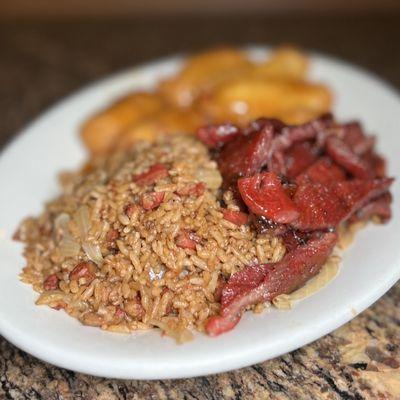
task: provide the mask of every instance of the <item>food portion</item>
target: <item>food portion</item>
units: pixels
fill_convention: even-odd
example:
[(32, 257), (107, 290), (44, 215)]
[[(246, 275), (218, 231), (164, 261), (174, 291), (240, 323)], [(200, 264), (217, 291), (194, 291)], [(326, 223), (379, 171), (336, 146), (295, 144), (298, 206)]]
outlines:
[(228, 121), (244, 126), (252, 120), (261, 116), (278, 118), (286, 123), (297, 124), (306, 122), (331, 110), (332, 98), (329, 88), (321, 84), (312, 82), (308, 79), (308, 58), (302, 53), (292, 48), (283, 48), (274, 52), (266, 60), (256, 62), (250, 59), (246, 53), (235, 49), (223, 48), (195, 55), (187, 59), (179, 72), (158, 85), (154, 91), (131, 93), (87, 120), (83, 125), (81, 134), (85, 144), (91, 153), (97, 155), (106, 154), (116, 149), (126, 149), (139, 140), (153, 141), (161, 134), (192, 134), (202, 125), (221, 123)]
[(22, 274), (22, 280), (31, 284), (40, 294), (37, 303), (64, 310), (84, 324), (120, 332), (157, 327), (181, 342), (190, 337), (189, 327), (204, 331), (204, 325), (209, 317), (218, 313), (220, 289), (223, 281), (250, 263), (279, 261), (284, 252), (282, 241), (269, 235), (259, 235), (243, 220), (239, 218), (235, 207), (229, 206), (229, 200), (223, 205), (220, 198), (221, 176), (206, 147), (193, 136), (173, 136), (151, 144), (142, 142), (134, 147), (132, 151), (97, 160), (80, 172), (63, 177), (63, 194), (48, 205), (41, 217), (26, 219), (16, 237), (26, 243), (25, 254), (27, 265)]
[(118, 332), (126, 332), (157, 327), (180, 342), (190, 339), (192, 329), (215, 336), (232, 329), (246, 310), (261, 311), (268, 303), (287, 309), (291, 297), (295, 300), (315, 291), (333, 277), (338, 265), (337, 246), (352, 237), (360, 223), (370, 220), (385, 222), (391, 218), (391, 178), (386, 177), (385, 160), (376, 153), (374, 137), (365, 134), (359, 123), (338, 124), (329, 113), (333, 98), (328, 87), (308, 80), (308, 58), (292, 48), (280, 48), (264, 60), (253, 61), (246, 52), (225, 48), (194, 55), (186, 60), (177, 74), (159, 83), (153, 91), (132, 92), (87, 120), (82, 127), (81, 135), (92, 156), (79, 172), (61, 174), (62, 194), (47, 205), (41, 216), (25, 219), (14, 237), (25, 243), (26, 264), (20, 278), (40, 293), (37, 304), (63, 310), (84, 324)]
[(249, 215), (249, 220), (257, 232), (278, 237), (283, 241), (286, 251), (284, 257), (276, 263), (250, 265), (230, 277), (221, 292), (221, 306), (219, 315), (211, 317), (206, 324), (206, 332), (214, 336), (232, 329), (238, 322), (242, 314), (248, 307), (261, 302), (272, 301), (278, 296), (288, 294), (301, 287), (311, 278), (318, 274), (328, 259), (338, 241), (338, 229), (346, 230), (349, 224), (374, 217), (383, 223), (391, 217), (391, 196), (389, 192), (393, 179), (385, 176), (385, 161), (374, 151), (374, 138), (365, 134), (359, 124), (354, 123), (343, 125), (336, 123), (330, 115), (325, 115), (306, 124), (294, 126), (285, 125), (280, 121), (272, 119), (258, 119), (244, 129), (229, 125), (211, 126), (200, 130), (198, 136), (212, 151), (223, 178), (223, 189), (232, 192), (232, 200), (239, 210)]
[(268, 304), (288, 303), (285, 296), (302, 287), (332, 261), (332, 254), (342, 236), (358, 223), (372, 219), (381, 222), (389, 221), (391, 197), (389, 190), (393, 179), (386, 177), (384, 160), (374, 150), (374, 138), (365, 134), (358, 123), (338, 124), (330, 114), (300, 125), (288, 125), (276, 119), (261, 118), (243, 127), (232, 124), (210, 125), (197, 130), (197, 135), (167, 135), (152, 141), (136, 142), (130, 149), (91, 159), (79, 172), (62, 174), (63, 193), (48, 205), (39, 217), (26, 219), (16, 233), (16, 239), (25, 243), (26, 265), (20, 278), (40, 293), (37, 304), (63, 310), (84, 324), (118, 332), (126, 332), (157, 327), (180, 342), (190, 339), (192, 330), (204, 331), (213, 337), (232, 329), (246, 310), (260, 311)]
[(332, 252), (337, 241), (337, 234), (328, 232), (313, 236), (305, 243), (299, 244), (286, 254), (282, 260), (276, 263), (251, 265), (232, 276), (222, 290), (220, 315), (212, 317), (207, 321), (206, 330), (208, 334), (215, 336), (233, 329), (239, 321), (244, 310), (248, 307), (260, 302), (271, 301), (279, 295), (289, 293), (302, 286), (311, 278), (317, 274)]

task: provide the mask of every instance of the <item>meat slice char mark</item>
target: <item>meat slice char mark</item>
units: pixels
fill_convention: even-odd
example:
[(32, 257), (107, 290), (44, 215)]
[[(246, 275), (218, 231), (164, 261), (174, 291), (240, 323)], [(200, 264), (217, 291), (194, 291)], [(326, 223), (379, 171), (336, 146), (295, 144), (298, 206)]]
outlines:
[(232, 275), (222, 291), (220, 315), (211, 317), (206, 324), (206, 330), (209, 335), (216, 336), (232, 329), (239, 321), (246, 307), (261, 302), (270, 301), (280, 294), (288, 294), (305, 284), (311, 278), (317, 274), (330, 255), (337, 241), (337, 233), (315, 233), (306, 244), (300, 245), (285, 255), (280, 262), (250, 266)]

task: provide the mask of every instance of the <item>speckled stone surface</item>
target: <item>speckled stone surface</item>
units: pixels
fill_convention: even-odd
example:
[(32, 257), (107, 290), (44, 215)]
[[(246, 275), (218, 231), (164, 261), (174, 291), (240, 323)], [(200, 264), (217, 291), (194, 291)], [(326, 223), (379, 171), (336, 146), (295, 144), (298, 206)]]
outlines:
[[(387, 17), (332, 17), (321, 19), (313, 17), (287, 19), (254, 17), (222, 19), (104, 21), (0, 22), (0, 145), (4, 145), (22, 127), (55, 101), (93, 80), (131, 65), (175, 52), (195, 50), (218, 43), (243, 44), (252, 42), (273, 44), (291, 42), (348, 59), (375, 71), (400, 89), (400, 54), (398, 46), (400, 35), (400, 19), (397, 14)], [(44, 363), (20, 351), (0, 337), (0, 399), (208, 399), (400, 399), (400, 283), (371, 307), (345, 326), (310, 345), (277, 359), (233, 372), (198, 378), (174, 381), (122, 381), (96, 378), (60, 369)]]

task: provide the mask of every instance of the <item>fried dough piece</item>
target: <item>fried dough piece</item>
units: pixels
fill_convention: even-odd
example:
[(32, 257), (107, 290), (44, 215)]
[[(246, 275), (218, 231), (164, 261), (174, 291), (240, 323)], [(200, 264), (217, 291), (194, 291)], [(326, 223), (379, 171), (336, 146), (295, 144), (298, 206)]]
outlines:
[(164, 101), (159, 95), (153, 93), (137, 92), (124, 97), (87, 120), (82, 127), (81, 133), (84, 143), (92, 154), (103, 154), (111, 150), (118, 139), (129, 126), (158, 111), (162, 108)]
[(123, 134), (120, 139), (116, 147), (123, 148), (129, 148), (135, 141), (142, 140), (153, 141), (159, 136), (163, 134), (184, 133), (192, 134), (205, 122), (201, 115), (194, 110), (183, 110), (175, 108), (167, 108), (167, 109), (152, 115), (142, 120), (128, 128)]
[(239, 124), (245, 124), (260, 117), (272, 117), (280, 119), (289, 124), (305, 122), (330, 110), (332, 102), (331, 94), (326, 86), (319, 84), (314, 84), (298, 80), (252, 78), (246, 78), (238, 79), (221, 85), (200, 102), (200, 109), (209, 119), (217, 123), (228, 121)]
[(173, 104), (179, 107), (189, 107), (198, 96), (209, 90), (222, 81), (224, 81), (245, 71), (251, 69), (252, 65), (251, 61), (247, 59), (245, 54), (236, 50), (227, 48), (223, 48), (198, 54), (189, 58), (185, 63), (180, 73), (173, 77), (161, 83), (159, 87), (162, 94)]

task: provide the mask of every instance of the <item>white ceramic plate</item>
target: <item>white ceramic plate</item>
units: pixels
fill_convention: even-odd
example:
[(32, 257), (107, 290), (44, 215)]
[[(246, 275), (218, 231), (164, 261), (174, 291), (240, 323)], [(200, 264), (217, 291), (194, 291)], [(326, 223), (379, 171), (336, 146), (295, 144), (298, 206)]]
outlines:
[[(12, 242), (11, 237), (19, 221), (26, 215), (39, 213), (45, 200), (57, 194), (56, 173), (61, 170), (75, 168), (83, 161), (85, 154), (78, 135), (79, 125), (91, 114), (117, 97), (131, 90), (150, 87), (163, 76), (173, 73), (180, 64), (180, 59), (174, 58), (124, 72), (102, 81), (62, 101), (26, 128), (0, 156), (0, 297), (0, 333), (18, 347), (47, 362), (76, 371), (107, 377), (144, 379), (179, 378), (215, 373), (245, 366), (275, 357), (300, 347), (324, 335), (348, 321), (383, 295), (400, 278), (400, 255), (399, 180), (394, 184), (394, 217), (387, 226), (370, 226), (358, 235), (355, 243), (345, 254), (340, 274), (333, 282), (313, 296), (300, 302), (292, 311), (271, 311), (261, 315), (245, 314), (240, 323), (233, 331), (216, 338), (199, 335), (191, 342), (178, 347), (172, 339), (162, 337), (155, 331), (126, 335), (113, 334), (81, 325), (64, 313), (34, 305), (36, 295), (30, 287), (18, 281), (18, 274), (25, 263), (21, 255), (22, 245)], [(377, 78), (343, 62), (316, 55), (312, 59), (312, 77), (324, 81), (334, 90), (336, 101), (335, 112), (339, 119), (357, 118), (363, 122), (368, 131), (378, 134), (379, 149), (390, 161), (390, 175), (396, 175), (400, 170), (400, 136), (399, 132), (400, 100), (393, 90)], [(251, 52), (256, 58), (265, 55), (265, 50), (252, 48)]]

